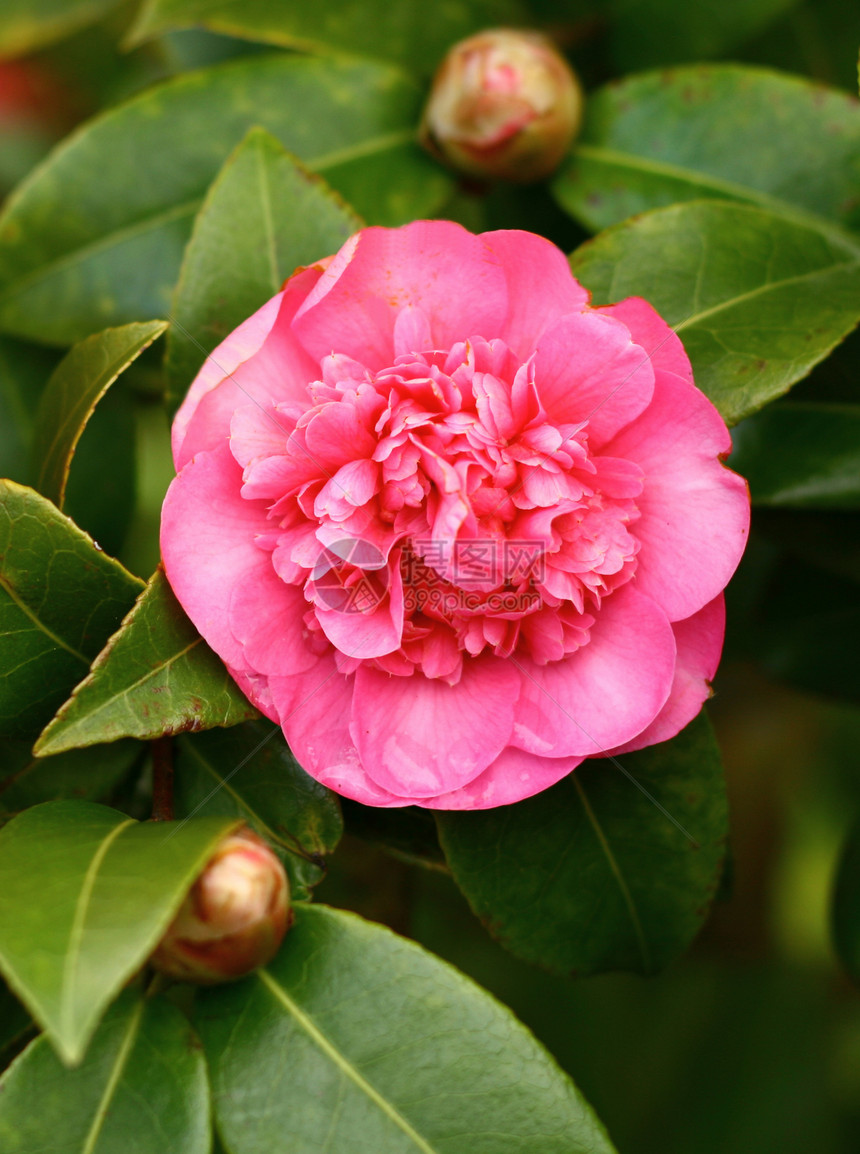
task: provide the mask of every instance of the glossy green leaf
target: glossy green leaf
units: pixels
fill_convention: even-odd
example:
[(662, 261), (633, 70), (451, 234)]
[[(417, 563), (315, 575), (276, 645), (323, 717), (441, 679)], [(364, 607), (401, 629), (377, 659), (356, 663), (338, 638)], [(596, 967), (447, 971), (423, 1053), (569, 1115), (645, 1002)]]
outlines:
[(127, 366), (167, 328), (167, 322), (158, 320), (132, 324), (95, 334), (76, 345), (66, 356), (55, 371), (42, 395), (37, 416), (33, 442), (33, 473), (36, 478), (36, 488), (59, 507), (63, 507), (70, 465), (79, 439), (98, 402)]
[(715, 58), (727, 54), (770, 24), (777, 17), (797, 1), (789, 0), (700, 0), (695, 4), (684, 4), (676, 0), (612, 0), (613, 26), (613, 53), (618, 69), (625, 71), (699, 59)]
[(860, 986), (860, 822), (855, 822), (846, 839), (842, 852), (835, 880), (831, 918), (834, 942), (840, 961), (854, 981)]
[(71, 1070), (63, 1067), (44, 1036), (34, 1041), (0, 1080), (0, 1146), (5, 1154), (44, 1154), (49, 1150), (64, 1154), (118, 1154), (128, 1150), (138, 1154), (208, 1154), (210, 1147), (209, 1097), (204, 1058), (189, 1022), (175, 1006), (160, 998), (145, 999), (138, 988), (129, 989), (108, 1012), (81, 1065)]
[(701, 926), (718, 884), (726, 848), (727, 812), (719, 749), (704, 713), (673, 740), (615, 759), (589, 760), (554, 787), (515, 806), (482, 811), (438, 813), (440, 839), (454, 879), (491, 933), (512, 953), (553, 971), (579, 976), (619, 969), (653, 974), (682, 952)]
[(79, 28), (93, 22), (118, 5), (119, 0), (4, 0), (0, 10), (0, 58), (23, 55), (65, 36)]
[[(206, 190), (229, 153), (255, 124), (266, 128), (313, 170), (320, 173), (371, 223), (394, 224), (434, 213), (451, 188), (450, 178), (413, 142), (422, 93), (412, 80), (394, 66), (359, 60), (280, 55), (240, 59), (173, 79), (96, 118), (59, 146), (9, 201), (0, 219), (0, 330), (48, 343), (70, 343), (105, 327), (166, 314), (190, 228)], [(74, 212), (57, 213), (57, 204), (74, 205)]]
[(806, 403), (786, 403), (772, 406), (745, 421), (734, 430), (731, 467), (748, 479), (753, 502), (764, 505), (840, 509), (860, 508), (860, 405), (841, 405)]
[(705, 197), (744, 201), (786, 213), (794, 209), (828, 218), (845, 226), (860, 225), (857, 190), (860, 179), (860, 102), (847, 94), (799, 78), (755, 68), (727, 65), (652, 72), (609, 85), (589, 96), (585, 127), (573, 153), (553, 182), (553, 191), (562, 205), (594, 232), (646, 210)]
[(144, 739), (219, 726), (230, 726), (258, 715), (233, 681), (222, 662), (202, 639), (177, 602), (162, 572), (159, 568), (125, 621), (93, 664), (92, 669), (39, 738), (34, 750), (40, 757), (129, 736)]
[(119, 564), (95, 548), (91, 540), (42, 496), (9, 480), (0, 482), (0, 735), (34, 737), (88, 670), (90, 663), (119, 625), (143, 585)]
[(414, 944), (353, 915), (317, 905), (296, 908), (296, 922), (275, 962), (245, 982), (202, 993), (197, 1021), (211, 1064), (217, 1126), (229, 1154), (271, 1154), (289, 1133), (290, 1154), (444, 1154), (607, 1154), (612, 1148), (600, 1125), (571, 1082), (511, 1013), (463, 976)]
[(201, 26), (218, 32), (287, 47), (315, 51), (333, 50), (397, 60), (419, 72), (429, 75), (451, 43), (489, 26), (525, 23), (526, 15), (518, 0), (449, 0), (444, 5), (403, 3), (391, 3), (387, 0), (329, 0), (324, 4), (274, 4), (269, 0), (147, 0), (131, 38), (133, 43), (178, 28)]
[(209, 193), (195, 223), (170, 311), (174, 322), (168, 337), (167, 371), (169, 408), (176, 408), (208, 352), (277, 292), (295, 269), (336, 252), (350, 235), (361, 227), (361, 221), (323, 183), (296, 163), (270, 133), (256, 128), (228, 160)]
[(30, 808), (0, 830), (0, 971), (46, 1032), (66, 1064), (78, 1063), (106, 1005), (153, 950), (192, 883), (222, 837), (237, 824), (233, 820), (213, 817), (187, 822), (140, 823), (115, 810), (89, 802), (56, 801)]
[(143, 747), (132, 741), (123, 741), (82, 750), (74, 750), (53, 757), (37, 758), (31, 753), (32, 741), (5, 741), (0, 749), (2, 764), (0, 771), (0, 822), (33, 805), (59, 799), (100, 801), (107, 799), (112, 791), (127, 777), (132, 766), (140, 756)]
[(651, 212), (608, 230), (579, 248), (570, 259), (573, 272), (593, 293), (596, 305), (638, 294), (646, 298), (681, 337), (691, 361), (697, 383), (731, 425), (791, 388), (849, 332), (860, 318), (860, 244), (835, 230), (826, 234), (797, 221), (755, 207), (712, 201), (696, 201)]
[(334, 794), (306, 774), (295, 761), (278, 728), (267, 722), (251, 722), (225, 730), (183, 737), (176, 743), (174, 768), (175, 812), (178, 819), (191, 814), (232, 816), (244, 820), (270, 843), (288, 868), (293, 896), (298, 899), (308, 897), (308, 889), (324, 877), (324, 857), (335, 850), (343, 831), (338, 801)]

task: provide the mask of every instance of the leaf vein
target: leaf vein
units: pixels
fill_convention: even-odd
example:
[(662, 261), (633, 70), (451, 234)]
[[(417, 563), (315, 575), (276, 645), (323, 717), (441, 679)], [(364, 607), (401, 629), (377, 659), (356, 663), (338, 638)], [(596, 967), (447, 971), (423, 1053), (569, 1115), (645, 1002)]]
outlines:
[(85, 875), (76, 905), (74, 917), (69, 934), (69, 940), (63, 968), (61, 1015), (62, 1032), (67, 1037), (73, 1021), (75, 1005), (75, 978), (80, 946), (84, 931), (85, 922), (98, 873), (110, 847), (123, 830), (134, 824), (134, 819), (129, 818), (116, 826), (105, 838), (94, 855)]
[(120, 1047), (82, 1149), (80, 1154), (93, 1154), (106, 1117), (110, 1102), (113, 1097), (137, 1035), (145, 1003), (141, 1000), (129, 1022), (128, 1029)]
[(37, 629), (50, 639), (59, 647), (78, 659), (89, 669), (90, 662), (88, 658), (66, 642), (51, 630), (30, 608), (18, 595), (11, 583), (0, 573), (0, 586), (7, 594), (12, 602), (33, 622)]
[(386, 1100), (347, 1058), (333, 1044), (317, 1026), (310, 1016), (302, 1010), (265, 969), (258, 972), (259, 978), (329, 1059), (408, 1137), (423, 1154), (438, 1154), (390, 1102)]
[(650, 951), (639, 915), (631, 893), (602, 828), (589, 802), (582, 785), (575, 775), (571, 777), (579, 795), (580, 799), (620, 890), (634, 929), (645, 969), (651, 970)]

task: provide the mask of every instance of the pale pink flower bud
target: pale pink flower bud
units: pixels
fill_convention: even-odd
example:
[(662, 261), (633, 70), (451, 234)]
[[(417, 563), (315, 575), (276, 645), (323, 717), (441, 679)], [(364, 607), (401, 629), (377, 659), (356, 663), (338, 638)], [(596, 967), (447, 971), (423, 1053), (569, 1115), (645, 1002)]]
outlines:
[(457, 170), (479, 178), (529, 182), (544, 178), (556, 169), (568, 149), (581, 123), (583, 100), (581, 88), (571, 68), (546, 38), (534, 32), (493, 28), (455, 44), (438, 69), (424, 114), (421, 130), (422, 144)]
[(271, 960), (279, 948), (291, 920), (288, 881), (282, 864), (262, 839), (245, 828), (224, 839), (187, 895), (175, 918), (151, 959), (151, 964), (160, 971), (178, 979), (203, 984), (212, 984), (241, 977)]

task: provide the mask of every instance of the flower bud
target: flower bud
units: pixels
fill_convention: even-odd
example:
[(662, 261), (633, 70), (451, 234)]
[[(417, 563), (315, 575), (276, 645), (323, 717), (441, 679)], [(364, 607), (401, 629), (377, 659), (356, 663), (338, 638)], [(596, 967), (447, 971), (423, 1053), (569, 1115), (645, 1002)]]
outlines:
[(289, 906), (289, 884), (282, 864), (265, 842), (249, 830), (243, 829), (224, 839), (194, 884), (151, 959), (151, 963), (156, 969), (177, 979), (203, 984), (212, 984), (240, 977), (267, 963), (277, 952), (292, 918)]
[(584, 98), (574, 72), (547, 39), (537, 33), (497, 28), (473, 36), (452, 47), (437, 71), (422, 122), (421, 139), (427, 149), (459, 171), (479, 178), (529, 182), (551, 175), (565, 155), (580, 125)]

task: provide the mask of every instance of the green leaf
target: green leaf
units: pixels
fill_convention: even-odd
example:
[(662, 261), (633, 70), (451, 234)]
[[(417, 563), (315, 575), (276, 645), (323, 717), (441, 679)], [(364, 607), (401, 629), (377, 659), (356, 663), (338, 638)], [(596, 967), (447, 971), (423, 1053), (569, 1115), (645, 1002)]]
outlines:
[[(452, 180), (413, 142), (422, 93), (410, 78), (395, 67), (370, 61), (279, 55), (240, 59), (173, 79), (96, 118), (59, 146), (10, 199), (0, 219), (0, 329), (47, 343), (67, 344), (108, 326), (166, 314), (192, 220), (225, 158), (252, 126), (264, 126), (311, 169), (322, 174), (370, 223), (393, 224), (432, 214), (448, 195)], [(57, 204), (73, 206), (73, 211), (57, 212)]]
[(297, 164), (274, 137), (262, 129), (253, 129), (227, 162), (213, 185), (196, 220), (170, 310), (174, 323), (168, 336), (167, 372), (169, 408), (176, 408), (208, 352), (277, 292), (295, 269), (338, 251), (344, 241), (361, 227), (361, 221), (318, 179)]
[(860, 820), (851, 828), (844, 844), (837, 872), (833, 894), (831, 920), (835, 947), (841, 962), (856, 984), (860, 985)]
[(613, 37), (613, 55), (618, 68), (623, 71), (725, 55), (767, 26), (796, 0), (717, 0), (700, 0), (695, 4), (683, 4), (676, 0), (612, 0), (611, 7), (614, 16)]
[(438, 813), (439, 836), (454, 879), (490, 932), (514, 954), (556, 972), (581, 976), (617, 969), (653, 974), (682, 952), (699, 929), (718, 884), (726, 848), (727, 810), (719, 751), (704, 713), (674, 739), (616, 759), (587, 761), (556, 786), (517, 805), (482, 811)]
[(57, 134), (51, 131), (44, 125), (36, 125), (24, 109), (7, 112), (0, 122), (0, 198), (4, 199), (10, 192), (50, 150), (57, 138)]
[(13, 995), (6, 984), (0, 980), (0, 1069), (4, 1069), (15, 1056), (34, 1035), (37, 1029), (29, 1015), (19, 1001)]
[(447, 865), (439, 844), (436, 823), (431, 811), (415, 806), (388, 808), (366, 806), (346, 798), (341, 798), (341, 805), (347, 832), (385, 850), (393, 856), (410, 864), (447, 872)]
[(246, 723), (222, 732), (213, 732), (180, 738), (175, 747), (175, 811), (178, 818), (193, 814), (231, 816), (245, 821), (271, 844), (288, 868), (293, 898), (307, 898), (309, 888), (324, 878), (324, 856), (334, 851), (343, 832), (338, 799), (326, 788), (308, 776), (295, 761), (278, 728), (264, 721)]
[(786, 403), (772, 406), (745, 421), (734, 431), (731, 467), (748, 479), (753, 502), (764, 505), (840, 509), (860, 509), (860, 405), (801, 403)]
[(230, 819), (208, 818), (187, 822), (140, 823), (115, 810), (89, 802), (56, 801), (30, 808), (0, 830), (0, 971), (45, 1031), (66, 1064), (79, 1063), (104, 1008), (154, 949), (186, 893), (222, 837), (237, 823)]
[(127, 990), (105, 1017), (82, 1064), (72, 1071), (63, 1067), (44, 1036), (35, 1040), (0, 1080), (0, 1146), (6, 1154), (44, 1154), (49, 1150), (70, 1154), (109, 1154), (133, 1150), (135, 1154), (208, 1154), (210, 1146), (209, 1096), (204, 1058), (189, 1022), (175, 1006), (160, 998), (145, 999), (139, 989)]
[(42, 496), (11, 481), (0, 481), (0, 700), (0, 735), (34, 737), (82, 676), (129, 609), (143, 585), (118, 563), (95, 548), (91, 540)]
[(793, 209), (825, 217), (846, 226), (860, 225), (856, 191), (860, 175), (860, 104), (850, 95), (795, 77), (749, 67), (725, 65), (652, 72), (608, 85), (589, 97), (585, 127), (574, 151), (551, 185), (561, 205), (594, 232), (639, 213), (678, 202), (710, 197), (748, 202), (786, 214)]
[(579, 248), (570, 258), (574, 274), (593, 292), (595, 305), (637, 295), (645, 297), (681, 337), (691, 361), (697, 383), (731, 425), (785, 392), (827, 354), (860, 320), (860, 245), (835, 229), (826, 234), (797, 221), (750, 206), (712, 201), (697, 201), (657, 210), (608, 230)]
[(522, 5), (515, 0), (449, 0), (443, 5), (425, 5), (385, 0), (329, 0), (324, 4), (274, 4), (269, 0), (148, 0), (130, 37), (132, 44), (177, 28), (201, 26), (220, 33), (257, 40), (284, 47), (313, 51), (334, 50), (358, 55), (396, 60), (428, 76), (452, 43), (489, 26), (522, 24), (528, 20)]
[(134, 515), (128, 526), (127, 540), (120, 556), (125, 564), (135, 573), (149, 575), (153, 573), (161, 560), (160, 539), (161, 510), (165, 495), (176, 474), (172, 453), (169, 422), (162, 403), (165, 385), (163, 372), (153, 373), (153, 400), (158, 403), (136, 405), (136, 453), (139, 463), (136, 478), (136, 501)]
[(61, 38), (82, 27), (97, 20), (103, 15), (118, 5), (119, 0), (3, 0), (3, 5), (0, 9), (0, 58), (23, 55)]
[(858, 78), (857, 46), (860, 42), (860, 6), (844, 4), (844, 0), (803, 0), (791, 5), (781, 19), (770, 26), (753, 41), (744, 46), (743, 58), (790, 72), (809, 74), (822, 81), (856, 94)]
[(272, 964), (244, 982), (204, 993), (199, 1001), (199, 1027), (211, 1065), (217, 1125), (229, 1154), (265, 1154), (281, 1147), (286, 1133), (291, 1151), (355, 1154), (359, 1150), (383, 1154), (532, 1154), (607, 1154), (612, 1148), (602, 1128), (574, 1086), (509, 1011), (467, 979), (414, 944), (356, 916), (320, 906), (301, 906), (281, 952)]
[(141, 753), (142, 746), (132, 741), (123, 741), (84, 750), (73, 750), (55, 757), (37, 758), (31, 754), (32, 741), (6, 741), (0, 752), (3, 766), (0, 776), (0, 822), (35, 804), (58, 799), (102, 801), (127, 777), (132, 766)]
[(30, 445), (39, 397), (56, 363), (56, 352), (4, 337), (0, 339), (0, 475), (25, 483), (30, 480)]
[[(785, 567), (790, 572), (797, 559), (822, 571), (816, 578), (811, 571), (810, 576), (814, 587), (820, 583), (824, 573), (860, 583), (860, 519), (855, 512), (768, 507), (760, 505), (756, 511), (756, 536), (767, 542), (766, 550), (771, 568)], [(777, 545), (786, 556), (778, 556), (772, 545)], [(762, 578), (767, 570), (761, 570)]]
[[(98, 546), (113, 556), (120, 557), (127, 536), (135, 531), (132, 522), (137, 502), (138, 471), (137, 418), (135, 399), (131, 388), (112, 389), (98, 404), (87, 423), (75, 450), (66, 488), (64, 511), (77, 525), (91, 536)], [(143, 572), (150, 572), (154, 566), (149, 566)]]
[[(835, 558), (828, 558), (825, 548), (820, 558), (814, 541), (807, 547), (801, 538), (800, 546), (794, 545), (787, 554), (776, 558), (770, 578), (761, 590), (755, 617), (745, 630), (745, 639), (752, 657), (764, 667), (770, 676), (805, 690), (854, 703), (860, 702), (860, 667), (856, 658), (856, 638), (860, 637), (860, 608), (858, 602), (856, 578), (839, 576)], [(848, 555), (840, 559), (844, 566), (857, 565), (856, 524), (851, 529), (856, 538), (848, 541)], [(826, 596), (799, 596), (798, 590), (825, 590)], [(821, 558), (827, 563), (827, 572), (818, 567)], [(804, 545), (813, 562), (803, 557)], [(794, 531), (802, 532), (802, 522)]]
[(157, 570), (130, 613), (93, 664), (92, 669), (38, 739), (34, 751), (40, 757), (128, 736), (144, 739), (219, 726), (228, 726), (258, 716), (219, 660), (197, 632), (178, 603), (161, 569)]
[(63, 507), (70, 465), (79, 439), (98, 402), (128, 365), (166, 329), (168, 322), (159, 320), (132, 324), (95, 334), (76, 345), (64, 358), (52, 376), (41, 398), (37, 416), (33, 444), (33, 469), (38, 490), (59, 507)]

